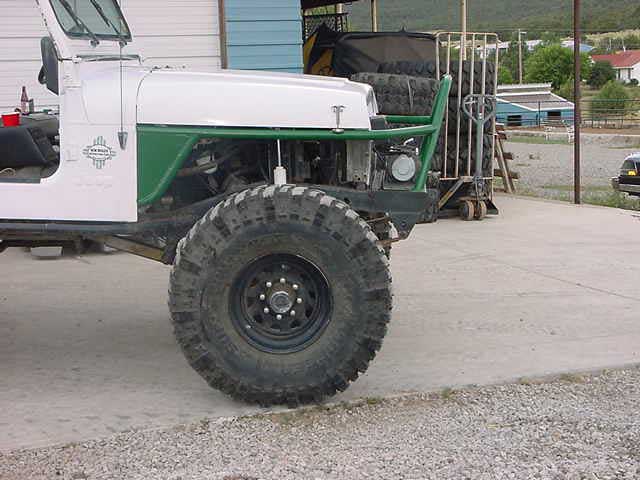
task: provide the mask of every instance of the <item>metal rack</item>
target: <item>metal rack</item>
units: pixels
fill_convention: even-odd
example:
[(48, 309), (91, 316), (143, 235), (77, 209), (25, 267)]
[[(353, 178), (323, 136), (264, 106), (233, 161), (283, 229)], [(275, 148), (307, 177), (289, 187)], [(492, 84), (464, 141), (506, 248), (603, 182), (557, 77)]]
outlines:
[[(460, 194), (464, 187), (468, 187), (478, 180), (473, 163), (474, 141), (474, 125), (471, 117), (465, 118), (462, 112), (463, 103), (467, 94), (463, 95), (463, 87), (467, 80), (470, 87), (469, 95), (496, 96), (498, 81), (499, 49), (499, 39), (496, 33), (462, 32), (441, 32), (437, 34), (436, 67), (438, 78), (451, 73), (452, 61), (458, 61), (457, 92), (455, 99), (458, 114), (455, 119), (451, 118), (451, 111), (447, 109), (444, 124), (443, 164), (441, 180), (441, 184), (446, 188), (440, 200), (440, 208), (459, 206), (460, 202), (470, 201), (487, 202), (490, 213), (497, 213), (493, 201), (493, 167), (490, 174), (482, 177), (482, 182), (485, 187), (481, 195), (474, 195), (474, 199), (468, 195)], [(450, 166), (448, 155), (449, 149), (449, 125), (455, 121), (455, 164)], [(496, 144), (496, 121), (494, 117), (490, 123), (489, 132), (484, 135), (491, 135), (491, 159), (495, 158)], [(476, 80), (476, 62), (480, 62), (480, 90), (475, 92)], [(464, 61), (470, 61), (469, 78), (464, 78)], [(488, 73), (487, 63), (493, 60), (495, 67), (492, 72)], [(493, 86), (493, 92), (487, 92), (487, 79)], [(463, 122), (467, 122), (466, 135), (462, 131)], [(462, 155), (466, 145), (466, 156)], [(494, 78), (486, 78), (492, 73)]]

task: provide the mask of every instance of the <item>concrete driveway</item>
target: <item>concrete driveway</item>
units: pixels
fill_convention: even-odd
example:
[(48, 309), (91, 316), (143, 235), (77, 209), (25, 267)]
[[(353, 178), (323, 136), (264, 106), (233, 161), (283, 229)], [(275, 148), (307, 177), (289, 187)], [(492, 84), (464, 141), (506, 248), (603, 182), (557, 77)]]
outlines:
[[(470, 384), (484, 384), (553, 373), (611, 367), (640, 362), (640, 262), (636, 245), (640, 234), (640, 216), (631, 212), (500, 196), (501, 215), (480, 223), (451, 220), (418, 227), (409, 241), (394, 245), (393, 266), (396, 309), (385, 345), (368, 372), (337, 400), (428, 390)], [(124, 254), (92, 255), (40, 261), (19, 250), (11, 250), (0, 258), (0, 450), (41, 446), (102, 436), (131, 428), (167, 426), (208, 417), (224, 417), (260, 411), (255, 407), (239, 404), (212, 390), (188, 367), (172, 337), (166, 305), (167, 267)]]

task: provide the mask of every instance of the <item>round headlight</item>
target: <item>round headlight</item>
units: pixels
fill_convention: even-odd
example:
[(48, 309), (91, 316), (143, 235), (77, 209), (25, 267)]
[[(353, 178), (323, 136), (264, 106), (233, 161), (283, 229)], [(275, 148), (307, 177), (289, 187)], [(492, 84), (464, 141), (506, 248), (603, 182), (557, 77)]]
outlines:
[(391, 169), (391, 174), (394, 179), (400, 182), (406, 182), (411, 180), (415, 176), (416, 172), (416, 164), (413, 158), (405, 154), (401, 154), (392, 160)]

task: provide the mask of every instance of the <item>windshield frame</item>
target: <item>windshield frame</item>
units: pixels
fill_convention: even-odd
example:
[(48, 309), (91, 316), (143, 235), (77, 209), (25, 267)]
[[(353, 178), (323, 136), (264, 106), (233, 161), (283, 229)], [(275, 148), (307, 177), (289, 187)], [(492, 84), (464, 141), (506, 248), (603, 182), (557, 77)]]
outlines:
[[(120, 41), (123, 39), (127, 42), (131, 42), (132, 38), (131, 31), (126, 19), (121, 10), (119, 3), (115, 0), (111, 0), (120, 18), (121, 23), (125, 30), (119, 35), (114, 32), (109, 34), (92, 32), (98, 40), (115, 41)], [(49, 3), (59, 26), (66, 36), (72, 39), (85, 39), (90, 41), (93, 39), (91, 34), (85, 31), (81, 32), (71, 32), (66, 29), (61, 21), (55, 6), (53, 4), (53, 0), (49, 0)], [(96, 15), (100, 16), (98, 12), (96, 11)]]

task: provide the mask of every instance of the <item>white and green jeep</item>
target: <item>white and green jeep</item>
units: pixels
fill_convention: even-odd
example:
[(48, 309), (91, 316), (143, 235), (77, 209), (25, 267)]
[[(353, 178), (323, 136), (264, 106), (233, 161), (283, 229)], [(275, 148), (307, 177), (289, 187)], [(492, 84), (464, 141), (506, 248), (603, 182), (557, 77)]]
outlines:
[(214, 387), (242, 400), (264, 404), (312, 402), (345, 389), (368, 365), (380, 347), (390, 318), (392, 298), (388, 257), (390, 242), (407, 237), (417, 222), (437, 217), (437, 178), (429, 172), (446, 105), (451, 78), (443, 77), (431, 117), (378, 116), (375, 97), (370, 86), (341, 79), (225, 70), (215, 73), (144, 67), (139, 56), (130, 54), (135, 43), (116, 0), (37, 0), (50, 35), (42, 40), (43, 68), (39, 79), (59, 98), (59, 131), (46, 132), (25, 115), (25, 126), (0, 128), (0, 242), (0, 251), (9, 247), (51, 245), (80, 239), (99, 240), (119, 249), (173, 265), (169, 291), (169, 306), (178, 341), (192, 367)]

